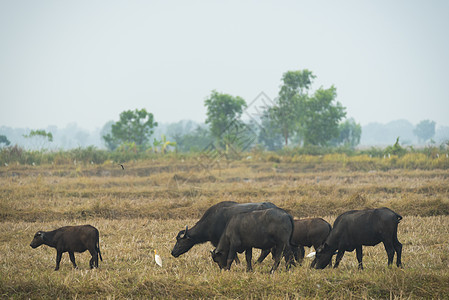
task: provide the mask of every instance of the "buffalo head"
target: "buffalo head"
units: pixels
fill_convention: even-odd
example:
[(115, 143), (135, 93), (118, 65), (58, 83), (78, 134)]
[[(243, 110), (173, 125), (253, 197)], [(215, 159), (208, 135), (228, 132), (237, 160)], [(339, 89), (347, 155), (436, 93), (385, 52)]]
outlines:
[(189, 236), (188, 232), (188, 228), (186, 225), (186, 229), (179, 232), (176, 238), (176, 243), (171, 253), (174, 257), (178, 257), (188, 251), (195, 245), (195, 241)]
[(212, 251), (210, 251), (212, 256), (213, 261), (217, 263), (221, 270), (227, 267), (227, 255), (224, 253), (220, 251), (216, 251), (218, 250), (216, 249)]
[(34, 236), (34, 237), (30, 245), (32, 248), (36, 248), (43, 244), (44, 244), (45, 240), (45, 233), (41, 231), (38, 231)]
[(316, 256), (314, 260), (314, 267), (317, 269), (324, 269), (330, 263), (331, 263), (332, 258), (335, 253), (335, 249), (333, 249), (326, 243), (325, 243), (319, 247), (316, 251)]

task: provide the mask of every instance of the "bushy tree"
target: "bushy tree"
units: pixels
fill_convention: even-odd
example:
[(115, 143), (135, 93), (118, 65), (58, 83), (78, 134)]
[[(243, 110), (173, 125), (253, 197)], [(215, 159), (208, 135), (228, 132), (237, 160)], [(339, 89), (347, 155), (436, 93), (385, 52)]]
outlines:
[(117, 145), (133, 143), (141, 150), (149, 145), (150, 138), (153, 133), (153, 128), (159, 125), (154, 120), (153, 114), (146, 111), (146, 109), (135, 109), (134, 111), (130, 110), (125, 111), (120, 114), (120, 120), (117, 122), (111, 125), (111, 132), (102, 137), (107, 145)]
[(327, 89), (319, 88), (313, 95), (309, 95), (309, 90), (315, 76), (311, 71), (306, 69), (297, 71), (289, 71), (283, 74), (283, 84), (274, 105), (266, 110), (270, 127), (280, 131), (283, 137), (286, 147), (290, 140), (295, 141), (299, 144), (309, 145), (324, 146), (330, 144), (331, 140), (337, 138), (339, 134), (339, 122), (346, 116), (345, 108), (336, 99), (337, 94), (334, 85)]
[(304, 118), (302, 126), (302, 133), (305, 145), (318, 145), (323, 146), (327, 145), (330, 140), (338, 136), (338, 125), (341, 119), (346, 116), (345, 108), (340, 103), (335, 101), (336, 95), (336, 88), (332, 86), (328, 89), (319, 88), (312, 97), (306, 99), (303, 106), (305, 118)]
[(53, 136), (51, 132), (47, 132), (44, 130), (31, 130), (29, 134), (24, 134), (23, 137), (33, 140), (35, 144), (34, 147), (40, 148), (43, 149), (47, 142), (52, 142), (53, 140)]
[(271, 151), (281, 149), (283, 145), (283, 136), (281, 130), (278, 126), (270, 116), (270, 112), (268, 108), (262, 115), (260, 120), (261, 122), (261, 128), (258, 135), (258, 142), (262, 144), (266, 149)]
[(5, 135), (0, 135), (0, 147), (1, 147), (3, 143), (4, 145), (5, 146), (9, 146), (10, 144), (10, 142)]
[(212, 137), (208, 128), (199, 126), (194, 130), (186, 134), (182, 135), (178, 135), (175, 140), (176, 140), (178, 150), (182, 152), (200, 151), (206, 148), (213, 141), (213, 137)]
[(269, 116), (275, 126), (280, 129), (286, 146), (288, 145), (288, 141), (298, 130), (298, 125), (300, 127), (303, 116), (303, 112), (301, 109), (302, 104), (307, 97), (308, 91), (312, 82), (315, 77), (311, 71), (304, 69), (305, 70), (293, 71), (289, 71), (283, 74), (283, 79), (282, 77), (283, 84), (280, 89), (279, 96), (275, 101), (275, 105), (268, 109)]
[(100, 136), (101, 136), (107, 149), (111, 150), (112, 151), (116, 149), (119, 145), (117, 140), (112, 137), (112, 125), (116, 122), (112, 121), (108, 121), (103, 127), (100, 132)]
[(48, 133), (44, 130), (31, 130), (29, 134), (27, 135), (22, 135), (26, 138), (30, 138), (37, 137), (43, 138), (51, 142), (53, 141), (53, 136), (51, 132), (48, 132)]
[(336, 146), (341, 145), (353, 148), (357, 146), (360, 142), (362, 130), (361, 125), (355, 122), (354, 118), (350, 118), (339, 124), (338, 129), (339, 133), (338, 137), (332, 140), (332, 144)]
[(424, 120), (419, 123), (418, 123), (413, 131), (413, 132), (418, 138), (419, 142), (425, 142), (430, 139), (434, 137), (435, 133), (435, 122), (433, 121), (428, 120)]
[(243, 110), (247, 105), (244, 99), (238, 96), (232, 96), (228, 94), (218, 93), (215, 89), (205, 101), (205, 105), (207, 109), (207, 115), (206, 124), (209, 124), (212, 135), (221, 143), (218, 143), (227, 147), (234, 142), (238, 136), (238, 133), (243, 124), (240, 120)]

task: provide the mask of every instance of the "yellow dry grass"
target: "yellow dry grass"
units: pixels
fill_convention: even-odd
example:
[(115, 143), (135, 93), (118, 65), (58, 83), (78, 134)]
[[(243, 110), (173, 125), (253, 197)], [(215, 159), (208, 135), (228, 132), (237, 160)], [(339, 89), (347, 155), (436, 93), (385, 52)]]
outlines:
[[(445, 170), (346, 171), (340, 169), (304, 172), (293, 163), (283, 164), (235, 162), (212, 170), (205, 170), (190, 161), (149, 161), (127, 164), (124, 171), (114, 164), (98, 166), (87, 165), (79, 166), (2, 167), (0, 181), (0, 292), (1, 298), (59, 298), (63, 299), (118, 298), (221, 298), (229, 299), (318, 298), (366, 299), (371, 298), (449, 298), (449, 187), (448, 183), (449, 172)], [(244, 263), (233, 266), (230, 272), (222, 272), (212, 262), (209, 252), (213, 247), (208, 243), (196, 246), (192, 250), (178, 258), (170, 256), (177, 232), (187, 225), (192, 226), (209, 206), (224, 200), (243, 202), (270, 201), (286, 209), (295, 217), (320, 216), (331, 222), (344, 210), (370, 207), (389, 206), (404, 217), (399, 226), (399, 239), (403, 244), (403, 269), (386, 267), (386, 254), (382, 245), (364, 248), (364, 271), (358, 271), (355, 253), (346, 253), (339, 269), (309, 270), (310, 260), (288, 272), (282, 267), (273, 275), (268, 275), (271, 265), (270, 258), (255, 267), (254, 272), (246, 273)], [(91, 224), (100, 230), (100, 246), (104, 260), (96, 270), (88, 269), (89, 253), (76, 254), (79, 269), (73, 270), (67, 254), (63, 255), (60, 271), (54, 272), (56, 250), (45, 246), (33, 250), (29, 245), (36, 230), (52, 230), (63, 225)], [(154, 261), (154, 248), (163, 259), (163, 268), (158, 267)]]

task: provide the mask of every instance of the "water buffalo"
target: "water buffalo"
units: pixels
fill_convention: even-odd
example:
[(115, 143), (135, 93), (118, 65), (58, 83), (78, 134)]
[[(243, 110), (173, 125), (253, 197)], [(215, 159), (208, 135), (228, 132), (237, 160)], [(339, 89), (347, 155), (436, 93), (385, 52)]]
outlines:
[(207, 242), (211, 242), (213, 246), (217, 246), (221, 236), (225, 229), (226, 225), (232, 216), (239, 213), (270, 208), (277, 208), (274, 204), (269, 202), (253, 203), (245, 203), (241, 204), (231, 201), (224, 201), (216, 204), (207, 209), (206, 211), (197, 223), (190, 229), (186, 226), (186, 229), (179, 232), (176, 238), (176, 243), (171, 253), (174, 257), (178, 257), (191, 249), (194, 245)]
[[(332, 228), (330, 224), (321, 218), (309, 218), (305, 219), (294, 220), (294, 228), (292, 238), (292, 244), (298, 245), (298, 247), (291, 247), (295, 258), (300, 264), (304, 258), (305, 252), (304, 247), (314, 247), (316, 252), (317, 248), (322, 245), (328, 236)], [(267, 255), (269, 254), (270, 250), (264, 250), (259, 258), (257, 262), (258, 263), (262, 262)], [(314, 259), (312, 263), (311, 267), (314, 267), (316, 260)]]
[(362, 258), (362, 246), (374, 246), (381, 242), (384, 244), (388, 257), (388, 265), (392, 264), (395, 252), (397, 253), (397, 266), (402, 267), (401, 261), (402, 245), (398, 240), (397, 233), (398, 222), (403, 218), (398, 214), (388, 208), (380, 208), (378, 209), (354, 210), (346, 212), (337, 217), (333, 225), (333, 228), (323, 245), (318, 248), (316, 252), (316, 260), (315, 269), (323, 269), (329, 264), (336, 249), (338, 251), (334, 268), (338, 267), (345, 251), (351, 251), (356, 250), (356, 254), (359, 269), (363, 269)]
[(67, 226), (51, 231), (46, 232), (44, 231), (38, 231), (35, 235), (30, 245), (32, 248), (36, 248), (43, 244), (57, 249), (56, 266), (55, 270), (59, 270), (60, 261), (63, 253), (67, 251), (74, 268), (78, 268), (75, 261), (74, 251), (80, 253), (88, 250), (92, 257), (89, 262), (90, 268), (98, 267), (98, 255), (102, 261), (102, 258), (99, 246), (99, 233), (97, 229), (90, 225), (83, 225), (79, 226)]
[(257, 248), (265, 250), (269, 249), (273, 249), (274, 263), (271, 269), (270, 273), (272, 273), (278, 268), (282, 255), (285, 249), (286, 256), (287, 268), (289, 268), (291, 262), (290, 253), (290, 243), (294, 226), (292, 217), (286, 212), (279, 208), (269, 208), (271, 209), (260, 210), (237, 214), (230, 219), (220, 240), (215, 250), (211, 252), (213, 260), (218, 264), (221, 269), (229, 270), (237, 254), (245, 251), (247, 266), (247, 271), (252, 270), (252, 248)]

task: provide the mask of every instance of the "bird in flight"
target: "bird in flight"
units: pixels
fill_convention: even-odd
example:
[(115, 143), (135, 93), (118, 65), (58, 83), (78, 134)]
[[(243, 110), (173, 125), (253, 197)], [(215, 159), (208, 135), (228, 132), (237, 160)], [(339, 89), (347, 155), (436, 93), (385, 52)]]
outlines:
[(123, 171), (125, 169), (123, 165), (124, 164), (119, 164), (121, 167)]

